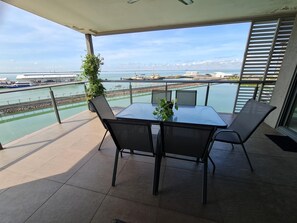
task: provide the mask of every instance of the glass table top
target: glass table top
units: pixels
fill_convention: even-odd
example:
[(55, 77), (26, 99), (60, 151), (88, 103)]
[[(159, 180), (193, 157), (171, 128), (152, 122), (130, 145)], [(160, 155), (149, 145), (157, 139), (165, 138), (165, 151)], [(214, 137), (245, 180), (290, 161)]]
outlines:
[[(173, 109), (174, 113), (173, 117), (168, 120), (169, 121), (181, 123), (196, 124), (212, 126), (223, 128), (227, 127), (227, 125), (221, 118), (213, 108), (209, 106), (179, 106), (177, 110)], [(152, 122), (161, 122), (161, 119), (154, 115), (153, 116), (153, 112), (157, 106), (153, 104), (143, 103), (134, 103), (129, 106), (116, 115), (117, 118), (124, 119), (135, 119), (144, 120)]]

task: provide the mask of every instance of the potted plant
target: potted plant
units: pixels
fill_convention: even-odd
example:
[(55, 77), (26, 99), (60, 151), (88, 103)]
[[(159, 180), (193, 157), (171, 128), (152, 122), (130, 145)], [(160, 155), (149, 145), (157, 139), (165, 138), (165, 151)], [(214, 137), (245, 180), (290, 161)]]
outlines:
[[(88, 85), (86, 87), (86, 96), (88, 101), (98, 96), (106, 94), (105, 93), (105, 89), (102, 83), (102, 81), (99, 77), (101, 71), (101, 67), (104, 63), (103, 62), (103, 58), (99, 56), (101, 55), (99, 54), (97, 55), (87, 54), (83, 60), (82, 63), (82, 67), (81, 65), (82, 70), (81, 77), (86, 80), (88, 81)], [(90, 102), (89, 104), (89, 108), (92, 112), (93, 111), (95, 110), (90, 106)]]
[(176, 101), (172, 100), (173, 101), (168, 101), (164, 98), (165, 99), (161, 99), (158, 105), (155, 109), (153, 113), (153, 115), (155, 115), (159, 117), (162, 121), (166, 121), (170, 119), (174, 114), (173, 110), (173, 106), (177, 111), (178, 109), (178, 105), (177, 107)]

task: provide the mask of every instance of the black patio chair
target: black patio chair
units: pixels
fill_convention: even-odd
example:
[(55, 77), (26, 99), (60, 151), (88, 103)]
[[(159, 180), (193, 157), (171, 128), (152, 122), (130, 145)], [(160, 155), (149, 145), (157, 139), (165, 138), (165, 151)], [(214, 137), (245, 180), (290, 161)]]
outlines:
[(106, 130), (99, 146), (98, 150), (100, 150), (100, 149), (108, 131), (108, 129), (106, 125), (103, 121), (103, 119), (116, 119), (105, 97), (103, 96), (98, 96), (90, 100), (91, 105), (92, 105), (96, 112), (103, 125), (105, 129)]
[(245, 155), (249, 164), (251, 171), (253, 171), (253, 168), (245, 148), (244, 144), (249, 138), (252, 134), (265, 119), (276, 107), (266, 104), (251, 99), (247, 101), (247, 102), (239, 113), (227, 129), (218, 130), (215, 134), (213, 138), (214, 141), (218, 141), (222, 142), (231, 143), (234, 150), (233, 144), (240, 144), (242, 147)]
[(195, 90), (176, 90), (176, 96), (177, 104), (179, 105), (196, 106), (197, 95), (197, 91)]
[(125, 150), (130, 150), (133, 155), (139, 155), (155, 157), (154, 179), (153, 186), (153, 194), (156, 195), (156, 189), (159, 177), (160, 169), (160, 165), (158, 165), (158, 158), (155, 151), (155, 147), (153, 142), (153, 138), (151, 130), (151, 125), (149, 122), (134, 120), (127, 120), (129, 119), (124, 120), (116, 119), (118, 120), (108, 119), (104, 119), (105, 124), (109, 130), (112, 137), (117, 148), (116, 151), (114, 166), (112, 182), (112, 186), (115, 186), (117, 170), (118, 160), (119, 154)]
[[(202, 193), (203, 193), (202, 199), (202, 203), (206, 205), (207, 199), (207, 183), (208, 161), (209, 158), (213, 164), (214, 164), (210, 158), (209, 154), (211, 147), (212, 141), (212, 137), (216, 129), (215, 127), (211, 126), (188, 124), (177, 123), (171, 122), (164, 122), (160, 124), (161, 130), (161, 137), (158, 137), (158, 150), (163, 156), (176, 159), (180, 159), (188, 161), (192, 161), (204, 164)], [(158, 186), (155, 190), (158, 191)]]
[(171, 97), (172, 93), (169, 89), (169, 91), (161, 90), (152, 90), (152, 94), (151, 103), (153, 104), (157, 104), (161, 101), (159, 100), (166, 98), (167, 101), (171, 101), (172, 95)]

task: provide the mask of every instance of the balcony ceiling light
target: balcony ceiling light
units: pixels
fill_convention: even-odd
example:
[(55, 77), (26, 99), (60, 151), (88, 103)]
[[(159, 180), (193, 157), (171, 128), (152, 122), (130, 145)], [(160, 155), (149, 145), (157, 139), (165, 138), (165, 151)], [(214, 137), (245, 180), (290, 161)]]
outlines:
[[(186, 5), (190, 5), (190, 4), (194, 3), (193, 0), (177, 0), (179, 1)], [(129, 4), (133, 4), (139, 1), (140, 0), (128, 0), (127, 3)]]
[(177, 0), (179, 1), (186, 5), (190, 5), (190, 4), (194, 3), (193, 0)]
[(133, 4), (139, 1), (140, 0), (128, 0), (127, 3), (129, 4)]

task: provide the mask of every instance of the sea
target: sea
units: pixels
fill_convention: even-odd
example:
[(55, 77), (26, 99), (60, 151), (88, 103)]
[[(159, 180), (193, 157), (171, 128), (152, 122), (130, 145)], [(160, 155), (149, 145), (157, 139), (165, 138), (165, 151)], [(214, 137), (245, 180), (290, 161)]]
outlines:
[[(57, 122), (53, 108), (49, 108), (30, 112), (25, 112), (12, 115), (3, 115), (0, 109), (0, 141), (3, 145), (17, 139), (48, 126)], [(216, 111), (221, 112), (232, 113), (237, 89), (237, 84), (215, 84), (210, 87), (207, 105), (212, 106)], [(5, 93), (6, 89), (0, 88), (0, 105), (5, 105), (44, 99), (50, 97), (49, 88), (9, 93)], [(137, 71), (101, 71), (100, 78), (104, 80), (119, 80), (137, 75), (145, 75), (158, 74), (161, 76), (183, 75), (189, 70), (164, 70), (160, 71), (144, 70)], [(67, 105), (63, 105), (58, 107), (62, 122), (66, 119), (87, 109), (87, 103), (84, 102)], [(73, 96), (86, 93), (83, 85), (67, 85), (69, 86), (56, 87), (52, 88), (55, 97)], [(121, 96), (123, 97), (107, 98), (111, 107), (127, 107), (130, 103), (130, 96)], [(197, 105), (205, 105), (206, 86), (201, 86), (188, 88), (196, 90), (198, 94)], [(150, 93), (143, 93), (139, 94), (133, 94), (133, 103), (141, 102), (145, 102), (149, 103), (151, 99)], [(107, 90), (113, 90), (128, 89), (128, 83), (109, 83), (104, 83), (104, 85)], [(198, 72), (201, 74), (211, 74), (217, 72), (221, 72), (227, 75), (235, 74), (239, 74), (239, 70), (233, 69), (235, 70), (202, 70)], [(15, 81), (17, 75), (22, 73), (0, 73), (0, 77), (7, 77), (10, 81)], [(151, 83), (143, 84), (141, 83), (133, 83), (131, 88), (148, 85), (154, 85)], [(81, 73), (73, 71), (68, 73)], [(174, 90), (172, 96), (174, 99)]]
[[(138, 75), (142, 76), (143, 75), (148, 76), (152, 74), (159, 74), (160, 76), (164, 76), (183, 75), (190, 70), (163, 70), (159, 71), (149, 70), (130, 71), (102, 71), (99, 77), (103, 80), (120, 80), (125, 78), (132, 77)], [(18, 92), (7, 94), (0, 94), (0, 105), (4, 105), (37, 100), (48, 98), (50, 97), (48, 88), (31, 91), (26, 91)], [(55, 97), (70, 96), (84, 93), (84, 87), (81, 85), (67, 85), (69, 86), (57, 87), (52, 88), (54, 93)], [(129, 87), (129, 83), (118, 83), (104, 83), (106, 90), (116, 90), (125, 89)], [(199, 71), (199, 74), (211, 74), (219, 72), (229, 75), (234, 74), (238, 74), (240, 70), (233, 69), (235, 70), (203, 70)], [(12, 81), (16, 81), (16, 76), (20, 74), (26, 73), (30, 73), (34, 74), (34, 72), (21, 72), (17, 73), (0, 73), (0, 79), (5, 77)], [(146, 86), (151, 85), (155, 85), (152, 83), (145, 83), (147, 84), (139, 83), (134, 83), (132, 87)], [(68, 71), (67, 73), (75, 73), (79, 74), (81, 71)], [(4, 88), (0, 88), (0, 93), (8, 90)], [(36, 72), (37, 74), (42, 72)]]
[[(121, 80), (119, 79), (124, 78), (131, 77), (137, 75), (146, 74), (144, 75), (158, 74), (161, 76), (181, 75), (186, 73), (187, 72), (196, 71), (200, 74), (212, 74), (217, 72), (221, 72), (227, 74), (239, 74), (240, 70), (241, 69), (206, 69), (202, 70), (137, 70), (113, 71), (108, 71), (102, 70), (100, 74), (101, 79), (116, 80)], [(35, 74), (33, 73), (39, 74), (43, 72), (0, 72), (0, 78), (6, 77), (11, 80), (15, 81), (17, 75), (26, 73)], [(80, 71), (66, 71), (62, 73), (76, 73), (78, 74), (82, 72)], [(52, 73), (54, 74), (56, 72), (45, 72), (48, 73)]]

